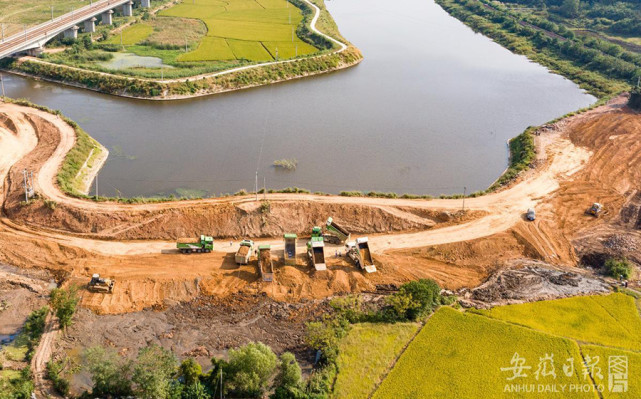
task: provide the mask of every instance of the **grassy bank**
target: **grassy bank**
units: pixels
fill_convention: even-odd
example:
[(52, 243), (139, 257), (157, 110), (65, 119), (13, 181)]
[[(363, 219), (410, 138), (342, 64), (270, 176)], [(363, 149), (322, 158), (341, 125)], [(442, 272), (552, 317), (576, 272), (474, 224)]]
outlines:
[(522, 55), (577, 83), (582, 88), (599, 98), (609, 97), (629, 89), (630, 85), (641, 75), (641, 57), (618, 47), (615, 52), (610, 48), (615, 45), (575, 35), (562, 26), (535, 16), (524, 17), (504, 7), (476, 0), (435, 0), (438, 4), (454, 17), (460, 20), (475, 31), (482, 33), (513, 52)]

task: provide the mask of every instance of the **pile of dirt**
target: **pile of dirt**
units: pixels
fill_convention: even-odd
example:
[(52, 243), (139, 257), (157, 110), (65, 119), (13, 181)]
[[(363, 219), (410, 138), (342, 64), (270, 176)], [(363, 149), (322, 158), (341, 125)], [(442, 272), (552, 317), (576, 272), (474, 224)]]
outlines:
[(482, 285), (470, 291), (465, 293), (462, 303), (467, 306), (482, 307), (489, 307), (513, 303), (517, 303), (599, 293), (605, 293), (609, 291), (609, 286), (600, 280), (576, 273), (560, 270), (551, 269), (543, 266), (549, 266), (542, 263), (527, 262), (525, 268), (501, 270), (493, 275)]

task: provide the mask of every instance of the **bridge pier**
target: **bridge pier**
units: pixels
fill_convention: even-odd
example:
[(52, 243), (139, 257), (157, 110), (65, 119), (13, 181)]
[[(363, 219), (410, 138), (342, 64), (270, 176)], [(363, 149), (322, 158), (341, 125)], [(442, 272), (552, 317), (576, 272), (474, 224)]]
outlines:
[(95, 31), (95, 22), (98, 20), (94, 17), (91, 18), (91, 19), (84, 21), (84, 32), (87, 33), (94, 33)]
[(77, 39), (79, 27), (77, 26), (72, 26), (72, 27), (64, 31), (64, 38), (68, 38)]
[(101, 24), (104, 25), (112, 25), (113, 21), (112, 20), (112, 15), (114, 12), (113, 10), (109, 10), (102, 13), (102, 17)]
[(44, 52), (44, 48), (42, 47), (39, 47), (35, 48), (27, 50), (27, 54), (30, 56), (35, 57), (37, 57)]
[(145, 8), (150, 8), (151, 6), (151, 0), (141, 0), (141, 6)]
[(130, 1), (124, 4), (123, 5), (123, 15), (128, 17), (133, 15), (133, 11), (132, 9), (133, 3), (134, 2)]

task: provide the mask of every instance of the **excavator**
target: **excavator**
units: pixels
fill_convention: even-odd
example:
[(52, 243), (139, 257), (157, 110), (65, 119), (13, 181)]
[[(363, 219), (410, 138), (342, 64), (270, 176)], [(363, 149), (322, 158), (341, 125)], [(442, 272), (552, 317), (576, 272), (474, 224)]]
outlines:
[(92, 292), (107, 293), (112, 293), (115, 284), (115, 280), (109, 279), (101, 278), (99, 274), (93, 274), (91, 279), (87, 286), (88, 290)]

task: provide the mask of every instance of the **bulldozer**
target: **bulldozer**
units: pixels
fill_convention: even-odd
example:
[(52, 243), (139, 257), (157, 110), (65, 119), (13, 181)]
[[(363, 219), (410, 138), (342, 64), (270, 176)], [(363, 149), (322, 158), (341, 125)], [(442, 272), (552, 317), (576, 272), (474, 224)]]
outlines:
[(99, 274), (93, 274), (91, 279), (87, 286), (88, 290), (92, 292), (107, 293), (112, 293), (115, 283), (115, 281), (111, 279), (107, 279), (101, 278)]

